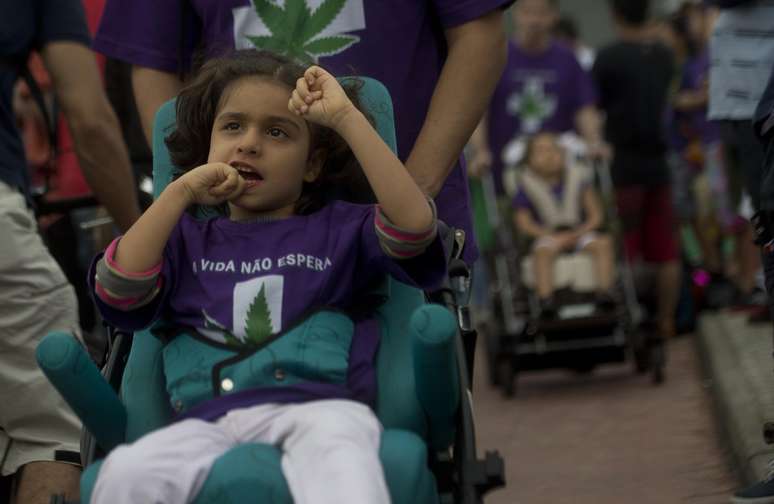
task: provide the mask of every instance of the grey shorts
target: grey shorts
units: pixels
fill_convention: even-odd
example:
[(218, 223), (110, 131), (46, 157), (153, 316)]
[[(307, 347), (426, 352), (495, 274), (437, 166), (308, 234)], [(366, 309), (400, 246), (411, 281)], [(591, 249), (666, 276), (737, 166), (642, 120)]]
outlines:
[(3, 476), (15, 473), (20, 466), (32, 461), (52, 461), (57, 450), (79, 452), (80, 422), (40, 370), (35, 360), (35, 350), (41, 339), (50, 331), (67, 331), (80, 338), (75, 292), (41, 240), (33, 214), (26, 206), (23, 195), (0, 181), (0, 472)]

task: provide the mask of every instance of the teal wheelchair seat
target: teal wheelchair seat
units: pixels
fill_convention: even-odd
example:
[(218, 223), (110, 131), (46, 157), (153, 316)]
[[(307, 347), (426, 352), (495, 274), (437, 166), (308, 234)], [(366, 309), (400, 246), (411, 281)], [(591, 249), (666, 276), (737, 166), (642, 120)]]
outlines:
[[(488, 473), (502, 473), (502, 463), (488, 457), (486, 463), (476, 460), (464, 357), (456, 319), (447, 307), (428, 303), (423, 292), (387, 277), (379, 291), (386, 300), (373, 312), (382, 333), (377, 359), (377, 393), (375, 411), (384, 427), (380, 455), (392, 500), (396, 503), (478, 502), (481, 494), (503, 483)], [(115, 357), (112, 362), (124, 371), (121, 378), (103, 376), (76, 340), (66, 333), (49, 334), (39, 346), (37, 356), (40, 366), (81, 419), (103, 454), (120, 444), (134, 441), (144, 434), (168, 424), (174, 417), (166, 391), (162, 358), (163, 342), (145, 329), (125, 338), (124, 345), (130, 348), (127, 358)], [(233, 448), (217, 460), (194, 503), (287, 503), (292, 502), (280, 465), (280, 451), (276, 446), (248, 442)], [(173, 167), (163, 139), (175, 123), (175, 102), (170, 100), (157, 112), (154, 131), (154, 196), (158, 195), (173, 177)], [(395, 152), (396, 148), (391, 101), (385, 87), (373, 79), (362, 78), (361, 100), (372, 116), (379, 134)], [(86, 468), (81, 480), (81, 501), (87, 503), (102, 462), (96, 461)], [(439, 468), (449, 469), (457, 474), (438, 478)], [(465, 468), (476, 472), (476, 478), (464, 472)]]

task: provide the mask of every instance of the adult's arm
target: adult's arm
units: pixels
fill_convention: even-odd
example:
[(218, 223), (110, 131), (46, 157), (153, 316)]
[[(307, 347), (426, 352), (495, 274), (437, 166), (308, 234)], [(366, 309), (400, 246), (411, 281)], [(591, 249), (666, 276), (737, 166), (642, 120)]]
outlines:
[(478, 178), (483, 176), (490, 170), (493, 160), (491, 151), (488, 140), (488, 114), (486, 112), (475, 129), (470, 139), (470, 147), (472, 150), (472, 156), (468, 162), (468, 172), (469, 176)]
[(183, 85), (181, 80), (176, 74), (147, 67), (132, 66), (132, 84), (135, 100), (140, 117), (144, 134), (148, 144), (152, 146), (152, 133), (155, 114), (164, 103), (178, 94)]
[(502, 10), (496, 10), (484, 16), (445, 31), (448, 48), (448, 55), (433, 94), (425, 121), (406, 163), (406, 167), (421, 188), (431, 196), (437, 195), (484, 112), (506, 63), (507, 53), (507, 38), (504, 30)]
[(586, 105), (577, 111), (575, 118), (576, 128), (582, 137), (590, 147), (599, 145), (603, 142), (602, 127), (602, 121), (599, 113), (594, 105)]
[(128, 152), (122, 138), (119, 123), (106, 97), (93, 52), (81, 43), (69, 41), (54, 41), (44, 45), (41, 51), (44, 63), (52, 78), (55, 96), (62, 109), (73, 137), (77, 157), (86, 180), (101, 204), (105, 206), (118, 227), (124, 232), (139, 217), (140, 211)]

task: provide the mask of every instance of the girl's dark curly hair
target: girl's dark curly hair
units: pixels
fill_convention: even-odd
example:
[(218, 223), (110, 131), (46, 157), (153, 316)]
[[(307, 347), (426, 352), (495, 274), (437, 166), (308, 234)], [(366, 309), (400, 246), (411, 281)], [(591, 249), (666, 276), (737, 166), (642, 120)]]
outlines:
[[(240, 78), (259, 76), (287, 86), (289, 90), (295, 89), (296, 81), (304, 75), (305, 67), (290, 59), (268, 51), (258, 50), (242, 50), (206, 62), (191, 82), (182, 89), (176, 100), (176, 129), (164, 139), (173, 163), (176, 167), (175, 178), (207, 162), (212, 128), (221, 99), (228, 86)], [(309, 157), (321, 149), (325, 160), (317, 180), (311, 183), (304, 182), (302, 193), (296, 204), (295, 213), (302, 215), (317, 211), (332, 199), (338, 198), (361, 203), (373, 201), (373, 194), (359, 164), (347, 143), (332, 129), (309, 122), (310, 134), (310, 144)], [(363, 112), (359, 98), (362, 80), (347, 77), (341, 84), (352, 103)]]

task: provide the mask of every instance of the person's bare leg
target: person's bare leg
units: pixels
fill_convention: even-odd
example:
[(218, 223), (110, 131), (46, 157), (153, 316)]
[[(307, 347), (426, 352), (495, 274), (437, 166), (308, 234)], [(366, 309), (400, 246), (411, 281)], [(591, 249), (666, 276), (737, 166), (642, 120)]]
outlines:
[(743, 231), (737, 235), (737, 246), (739, 261), (739, 273), (737, 279), (737, 288), (744, 294), (750, 294), (753, 290), (755, 286), (757, 272), (761, 269), (761, 261), (759, 248), (753, 242), (752, 227), (748, 224), (746, 224)]
[(679, 261), (669, 261), (658, 265), (656, 274), (657, 278), (657, 292), (658, 296), (657, 309), (657, 328), (661, 336), (667, 338), (674, 336), (675, 332), (675, 318), (677, 305), (679, 297), (681, 274)]
[(593, 259), (597, 283), (597, 291), (600, 293), (609, 293), (613, 282), (614, 256), (612, 239), (606, 235), (600, 235), (583, 248), (592, 255)]
[(706, 269), (713, 273), (721, 273), (723, 265), (720, 252), (719, 241), (719, 227), (714, 216), (699, 217), (694, 227), (694, 229), (700, 244), (704, 261), (704, 265)]
[(549, 298), (553, 293), (553, 268), (556, 255), (557, 252), (552, 248), (547, 246), (536, 247), (533, 253), (533, 263), (535, 270), (535, 281), (538, 297), (542, 300)]
[(49, 504), (52, 495), (64, 494), (67, 500), (79, 500), (79, 481), (81, 472), (80, 467), (70, 464), (58, 462), (46, 462), (42, 461), (27, 463), (21, 470), (21, 476), (17, 484), (17, 491), (10, 504)]

